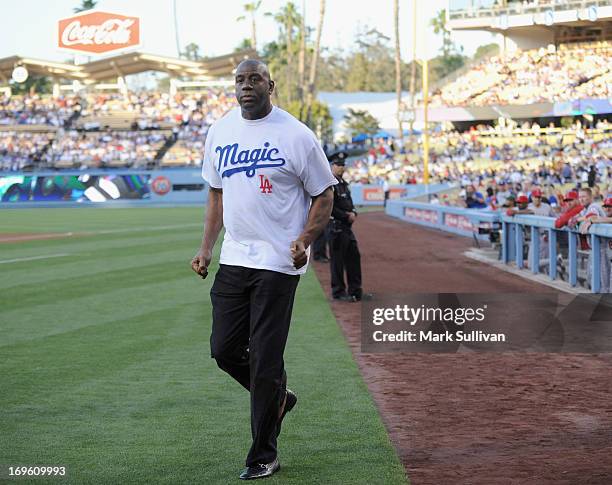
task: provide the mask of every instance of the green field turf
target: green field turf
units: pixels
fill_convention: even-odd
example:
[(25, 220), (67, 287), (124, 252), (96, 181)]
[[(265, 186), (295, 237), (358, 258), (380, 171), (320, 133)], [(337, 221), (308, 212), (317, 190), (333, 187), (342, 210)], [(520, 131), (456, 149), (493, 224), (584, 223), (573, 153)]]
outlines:
[[(208, 294), (213, 278), (204, 281), (192, 274), (188, 264), (200, 242), (203, 211), (198, 208), (167, 208), (161, 209), (68, 209), (0, 210), (0, 232), (58, 232), (89, 233), (60, 239), (0, 244), (0, 465), (65, 465), (69, 476), (62, 483), (123, 484), (138, 483), (198, 484), (235, 483), (250, 443), (248, 394), (220, 370), (209, 356), (210, 302)], [(295, 484), (406, 484), (406, 477), (313, 271), (300, 281), (286, 356), (289, 386), (297, 392), (301, 401), (285, 422), (280, 441), (281, 472), (264, 483)], [(46, 259), (22, 260), (42, 256)]]

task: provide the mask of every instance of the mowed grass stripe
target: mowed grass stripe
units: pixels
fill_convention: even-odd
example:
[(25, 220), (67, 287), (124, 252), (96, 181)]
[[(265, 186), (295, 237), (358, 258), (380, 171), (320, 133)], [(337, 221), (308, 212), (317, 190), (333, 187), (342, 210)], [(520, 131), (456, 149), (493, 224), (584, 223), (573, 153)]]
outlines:
[(84, 327), (112, 321), (116, 318), (135, 317), (148, 310), (154, 311), (161, 310), (177, 303), (188, 304), (207, 297), (203, 294), (195, 295), (191, 293), (197, 284), (196, 277), (181, 269), (179, 274), (168, 273), (158, 277), (153, 281), (128, 288), (121, 287), (126, 281), (103, 287), (99, 286), (97, 292), (88, 294), (80, 291), (76, 294), (66, 294), (61, 300), (48, 303), (43, 303), (5, 311), (2, 315), (3, 321), (2, 346), (12, 345), (22, 340), (38, 339)]
[(28, 209), (0, 209), (0, 232), (30, 232), (34, 233), (47, 232), (75, 232), (91, 230), (103, 230), (177, 224), (192, 224), (203, 220), (204, 207), (175, 207), (150, 209), (146, 208), (124, 208), (118, 209), (101, 207), (99, 208)]
[(179, 230), (153, 230), (110, 234), (77, 236), (72, 238), (59, 238), (55, 239), (23, 241), (19, 243), (0, 243), (0, 253), (3, 259), (18, 257), (39, 256), (43, 250), (49, 253), (53, 251), (58, 252), (93, 251), (101, 248), (109, 250), (122, 250), (132, 247), (156, 245), (195, 238), (197, 240), (201, 238), (201, 228), (193, 227)]
[[(26, 276), (14, 287), (7, 286), (4, 301), (12, 307), (1, 316), (0, 362), (0, 406), (0, 463), (38, 464), (66, 464), (70, 474), (62, 483), (110, 484), (123, 483), (235, 483), (250, 443), (249, 395), (218, 368), (209, 354), (210, 304), (208, 294), (213, 278), (202, 280), (189, 273), (188, 262), (199, 244), (200, 230), (171, 235), (160, 233), (135, 236), (87, 241), (87, 250), (75, 255), (75, 260), (43, 269), (49, 294), (36, 298), (36, 281)], [(383, 484), (406, 483), (405, 475), (316, 278), (311, 271), (300, 282), (285, 359), (290, 385), (299, 394), (300, 402), (287, 419), (280, 442), (281, 473), (266, 482), (282, 484), (344, 483)], [(165, 211), (152, 210), (146, 217), (165, 225), (177, 218), (201, 220), (201, 210)], [(81, 209), (61, 224), (79, 226), (89, 211)], [(35, 241), (37, 251), (51, 253), (57, 241)], [(126, 221), (141, 217), (140, 210), (125, 212)], [(27, 274), (37, 268), (36, 264), (18, 263)], [(106, 211), (121, 220), (123, 210)], [(19, 281), (20, 271), (11, 271), (11, 277)]]
[[(61, 259), (52, 259), (43, 261), (22, 261), (3, 268), (3, 278), (0, 282), (0, 288), (7, 289), (21, 285), (41, 285), (86, 276), (98, 272), (126, 269), (132, 269), (136, 271), (141, 264), (170, 263), (176, 264), (177, 268), (190, 270), (189, 262), (195, 251), (193, 247), (198, 244), (198, 238), (188, 237), (184, 239), (165, 240), (156, 244), (148, 244), (145, 251), (141, 245), (125, 248), (119, 251), (113, 248), (106, 247), (100, 250), (74, 251), (70, 252), (68, 256)], [(0, 301), (2, 301), (4, 291), (0, 293)]]

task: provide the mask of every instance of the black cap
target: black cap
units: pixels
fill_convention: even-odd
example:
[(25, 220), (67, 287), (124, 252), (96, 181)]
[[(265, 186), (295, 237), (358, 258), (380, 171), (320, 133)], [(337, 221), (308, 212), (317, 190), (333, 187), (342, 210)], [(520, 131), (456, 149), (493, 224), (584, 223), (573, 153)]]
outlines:
[(346, 158), (348, 157), (348, 153), (344, 151), (339, 151), (328, 155), (328, 160), (330, 164), (334, 164), (342, 166), (344, 166), (346, 162)]

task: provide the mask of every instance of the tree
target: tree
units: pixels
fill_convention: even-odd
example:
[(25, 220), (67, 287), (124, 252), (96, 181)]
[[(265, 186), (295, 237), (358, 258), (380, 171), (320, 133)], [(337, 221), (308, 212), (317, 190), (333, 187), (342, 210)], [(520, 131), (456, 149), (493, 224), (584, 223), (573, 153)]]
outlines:
[[(411, 71), (410, 72), (410, 91), (411, 107), (413, 111), (413, 115), (410, 122), (410, 132), (412, 137), (414, 130), (414, 110), (416, 107), (416, 81), (417, 69), (416, 48), (417, 40), (416, 29), (413, 28), (412, 60), (410, 64)], [(413, 4), (413, 8), (412, 12), (413, 16), (413, 26), (416, 25), (417, 11), (417, 0), (412, 0)]]
[(444, 57), (450, 54), (453, 49), (453, 44), (451, 38), (450, 30), (446, 26), (446, 11), (447, 10), (443, 9), (437, 12), (436, 16), (430, 20), (430, 25), (434, 28), (434, 32), (437, 36), (441, 34), (443, 39), (443, 43), (441, 49)]
[(97, 1), (95, 0), (82, 0), (81, 5), (73, 9), (74, 13), (78, 13), (89, 10), (93, 9), (96, 7)]
[(365, 110), (357, 110), (349, 108), (347, 113), (344, 117), (345, 124), (351, 135), (353, 137), (359, 134), (363, 133), (367, 135), (372, 135), (376, 133), (380, 130), (380, 126), (378, 120)]
[[(312, 128), (323, 141), (332, 141), (333, 137), (333, 118), (330, 113), (328, 105), (317, 100), (314, 100), (311, 109), (311, 116)], [(285, 107), (287, 111), (297, 118), (300, 114), (301, 104), (298, 99)]]
[(466, 57), (461, 54), (461, 50), (458, 49), (452, 41), (450, 31), (446, 26), (446, 10), (439, 10), (436, 16), (430, 22), (434, 29), (434, 33), (438, 35), (442, 35), (443, 41), (441, 49), (442, 55), (437, 57), (432, 60), (431, 65), (432, 72), (435, 74), (434, 79), (441, 79), (456, 70), (462, 67), (465, 63)]
[(35, 76), (30, 76), (22, 83), (18, 83), (11, 80), (9, 82), (12, 94), (19, 95), (31, 93), (48, 94), (52, 93), (53, 89), (53, 83), (50, 77), (46, 76), (41, 76), (33, 75)]
[(244, 38), (234, 49), (234, 52), (238, 52), (244, 50), (253, 48), (251, 44), (252, 40), (248, 38)]
[(401, 62), (399, 27), (399, 0), (394, 0), (393, 4), (394, 8), (394, 20), (395, 42), (395, 85), (397, 102), (396, 113), (399, 137), (403, 144), (402, 108), (402, 101), (401, 97), (402, 93)]
[(295, 44), (296, 40), (295, 29), (303, 22), (303, 18), (297, 10), (297, 8), (293, 2), (288, 2), (275, 14), (268, 12), (264, 15), (273, 17), (280, 27), (279, 38), (284, 40), (285, 50), (285, 60), (286, 70), (284, 68), (286, 89), (287, 102), (291, 103), (293, 99), (293, 67), (295, 51)]
[(251, 18), (251, 44), (254, 49), (257, 49), (256, 24), (256, 14), (261, 5), (262, 0), (254, 1), (245, 3), (243, 7), (245, 14), (240, 16), (235, 20), (240, 21), (246, 20), (247, 16)]
[(299, 41), (300, 43), (298, 59), (298, 98), (300, 102), (299, 116), (298, 119), (303, 120), (304, 107), (305, 103), (304, 94), (306, 92), (305, 75), (306, 40), (307, 32), (305, 22), (305, 0), (302, 0), (302, 11), (299, 32)]
[(476, 60), (496, 55), (499, 53), (499, 45), (495, 43), (489, 43), (491, 44), (480, 45), (477, 49), (474, 55), (474, 60)]
[(306, 98), (306, 124), (310, 126), (311, 121), (312, 107), (316, 85), (317, 71), (317, 67), (320, 51), (320, 44), (325, 12), (325, 0), (320, 0), (319, 21), (317, 29), (317, 35), (312, 59), (310, 67), (310, 74), (308, 84), (308, 90)]
[(194, 61), (198, 61), (202, 59), (202, 57), (200, 54), (200, 50), (199, 46), (195, 43), (191, 42), (185, 46), (185, 50), (181, 53), (181, 57)]

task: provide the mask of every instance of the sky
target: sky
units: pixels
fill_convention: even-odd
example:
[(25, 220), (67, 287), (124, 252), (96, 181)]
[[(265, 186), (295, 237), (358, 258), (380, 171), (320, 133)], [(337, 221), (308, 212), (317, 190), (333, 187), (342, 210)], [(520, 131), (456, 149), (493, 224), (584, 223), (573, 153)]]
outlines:
[[(56, 28), (57, 20), (73, 15), (73, 8), (80, 5), (80, 0), (3, 0), (0, 24), (0, 58), (18, 55), (53, 61), (65, 61), (70, 55), (57, 50)], [(236, 21), (243, 12), (244, 0), (176, 0), (179, 40), (182, 47), (193, 41), (200, 46), (202, 55), (213, 56), (230, 53), (244, 38), (250, 37), (250, 21)], [(327, 0), (326, 14), (322, 37), (322, 46), (330, 48), (352, 49), (356, 32), (365, 26), (374, 27), (392, 39), (389, 45), (393, 46), (393, 0)], [(142, 52), (173, 57), (177, 57), (174, 23), (173, 0), (100, 0), (95, 8), (115, 13), (139, 16), (141, 21)], [(438, 10), (446, 8), (448, 0), (415, 0), (417, 4), (417, 58), (437, 56), (442, 41), (434, 33), (428, 22)], [(274, 21), (263, 13), (277, 11), (285, 4), (286, 0), (263, 0), (257, 19), (258, 46), (275, 39), (278, 33)], [(402, 56), (406, 61), (412, 58), (412, 0), (400, 0), (400, 37)], [(453, 33), (453, 40), (464, 47), (464, 52), (470, 56), (481, 45), (495, 41), (490, 34), (482, 32), (468, 33)], [(319, 0), (305, 0), (307, 24), (315, 28), (318, 21)], [(297, 7), (301, 8), (302, 0), (296, 0)]]

